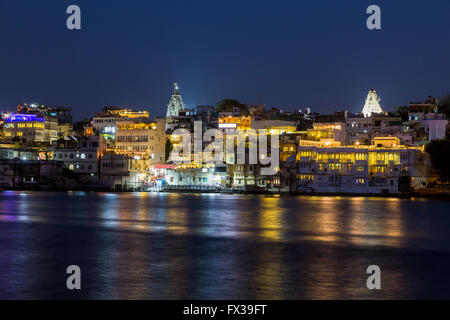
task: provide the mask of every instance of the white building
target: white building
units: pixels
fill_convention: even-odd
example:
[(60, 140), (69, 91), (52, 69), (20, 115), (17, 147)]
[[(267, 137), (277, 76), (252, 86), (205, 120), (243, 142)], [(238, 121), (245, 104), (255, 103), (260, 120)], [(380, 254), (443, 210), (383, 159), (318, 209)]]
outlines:
[(105, 145), (101, 137), (97, 136), (88, 136), (84, 137), (72, 138), (67, 137), (63, 142), (58, 142), (53, 152), (53, 160), (64, 162), (64, 167), (79, 174), (82, 179), (85, 180), (95, 181), (98, 179), (99, 169), (99, 158), (102, 153), (105, 152)]
[(435, 140), (444, 139), (446, 135), (446, 129), (448, 124), (448, 120), (446, 118), (445, 114), (433, 113), (413, 113), (409, 112), (409, 123), (412, 127), (415, 123), (419, 123), (424, 130), (427, 135), (429, 141)]
[(179, 116), (179, 112), (185, 108), (185, 106), (182, 100), (182, 98), (179, 92), (179, 88), (177, 84), (178, 83), (174, 83), (174, 91), (169, 102), (167, 106), (167, 112), (166, 117)]
[(227, 170), (226, 165), (206, 166), (197, 167), (181, 166), (175, 169), (167, 170), (165, 179), (166, 187), (172, 188), (201, 189), (202, 187), (209, 188), (223, 188), (226, 186)]
[(380, 104), (380, 100), (377, 95), (376, 91), (373, 89), (371, 89), (368, 94), (366, 98), (364, 107), (362, 111), (365, 117), (370, 117), (373, 113), (378, 114), (383, 113), (383, 111), (381, 108)]

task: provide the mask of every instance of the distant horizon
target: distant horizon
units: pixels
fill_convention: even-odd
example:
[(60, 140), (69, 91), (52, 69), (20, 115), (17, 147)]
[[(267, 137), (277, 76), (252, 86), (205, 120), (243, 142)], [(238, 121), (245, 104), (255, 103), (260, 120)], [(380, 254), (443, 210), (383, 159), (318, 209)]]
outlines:
[[(80, 118), (75, 117), (73, 107), (71, 112), (73, 118), (73, 122), (80, 122), (87, 118), (91, 118), (95, 116), (95, 113), (101, 112), (102, 109), (107, 106), (128, 108), (137, 110), (148, 111), (150, 118), (165, 117), (165, 114), (153, 114), (151, 108), (145, 106), (133, 105), (128, 105), (108, 104), (100, 107), (89, 114)], [(337, 112), (348, 111), (357, 114), (361, 113), (364, 103), (365, 98), (364, 98), (359, 111), (355, 111), (348, 107), (338, 107), (328, 112), (317, 112), (313, 107), (307, 106), (298, 107), (297, 109), (285, 109), (281, 107), (283, 113), (287, 112), (291, 113), (299, 109), (310, 108), (312, 113), (318, 113), (322, 115), (331, 114)], [(387, 107), (383, 106), (383, 101), (375, 87), (374, 89), (377, 93), (380, 100), (380, 104), (383, 110), (387, 112), (394, 112), (394, 108), (404, 106), (408, 106), (409, 102), (423, 102), (431, 95), (427, 95), (420, 99), (410, 99), (403, 104)], [(19, 104), (29, 104), (47, 105), (53, 107), (67, 107), (71, 108), (71, 106), (61, 104), (57, 105), (52, 105), (38, 101), (25, 101), (16, 104), (16, 106), (10, 109), (6, 109), (0, 104), (0, 112), (14, 112)], [(227, 97), (210, 104), (202, 104), (191, 106), (185, 104), (188, 109), (194, 109), (198, 106), (216, 106), (216, 103), (224, 99), (236, 99), (231, 97)], [(262, 102), (265, 108), (271, 108), (273, 107), (280, 108), (280, 105), (267, 105)], [(432, 97), (440, 99), (445, 95), (450, 94), (449, 92), (436, 96)], [(249, 105), (258, 105), (258, 103), (249, 103), (238, 100), (242, 103)], [(180, 93), (183, 98), (183, 93), (180, 89)], [(169, 103), (171, 93), (167, 100)]]

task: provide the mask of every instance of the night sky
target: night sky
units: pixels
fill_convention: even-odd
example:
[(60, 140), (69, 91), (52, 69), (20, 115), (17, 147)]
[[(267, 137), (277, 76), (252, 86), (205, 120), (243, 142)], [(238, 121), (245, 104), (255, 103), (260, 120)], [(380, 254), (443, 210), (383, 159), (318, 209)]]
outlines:
[[(141, 106), (155, 116), (165, 115), (166, 106), (172, 92), (172, 83), (178, 81), (185, 104), (190, 107), (197, 105), (212, 105), (224, 98), (236, 98), (246, 103), (257, 104), (259, 91), (266, 106), (277, 106), (288, 111), (307, 106), (320, 113), (330, 113), (338, 109), (360, 112), (369, 88), (377, 89), (384, 109), (407, 104), (409, 100), (422, 100), (428, 95), (441, 96), (450, 91), (450, 0), (409, 1), (319, 0), (314, 1), (180, 0), (149, 1), (51, 0), (36, 1), (0, 0), (0, 108), (12, 110), (21, 102), (31, 102), (72, 107), (75, 120), (91, 116), (105, 105)], [(66, 28), (66, 7), (72, 4), (80, 5), (82, 15), (82, 31), (71, 31)], [(371, 3), (381, 6), (382, 31), (371, 31), (366, 28), (366, 9)]]

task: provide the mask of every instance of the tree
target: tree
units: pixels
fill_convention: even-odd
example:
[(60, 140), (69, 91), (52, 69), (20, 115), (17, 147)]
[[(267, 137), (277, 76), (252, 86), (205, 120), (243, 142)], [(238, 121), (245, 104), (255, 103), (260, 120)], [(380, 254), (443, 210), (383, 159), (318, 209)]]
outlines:
[(450, 92), (442, 97), (441, 98), (439, 104), (439, 113), (443, 113), (447, 115), (447, 117), (450, 117)]
[(395, 114), (396, 113), (400, 114), (402, 121), (408, 121), (409, 119), (409, 114), (408, 116), (409, 110), (409, 106), (398, 106), (393, 108)]
[(434, 140), (427, 144), (425, 149), (427, 153), (429, 153), (433, 167), (438, 170), (440, 174), (441, 180), (445, 182), (450, 180), (450, 161), (447, 160), (450, 159), (450, 139), (444, 139), (442, 140)]
[(239, 100), (233, 99), (223, 99), (216, 104), (216, 111), (219, 112), (233, 112), (234, 108), (237, 107), (239, 108), (239, 114), (242, 115), (248, 115), (249, 113), (248, 107), (247, 104), (242, 104)]
[(393, 108), (394, 112), (402, 114), (408, 113), (409, 111), (409, 106), (398, 106)]
[(169, 160), (170, 154), (173, 148), (173, 145), (170, 139), (168, 138), (166, 138), (165, 151), (165, 161), (167, 162)]

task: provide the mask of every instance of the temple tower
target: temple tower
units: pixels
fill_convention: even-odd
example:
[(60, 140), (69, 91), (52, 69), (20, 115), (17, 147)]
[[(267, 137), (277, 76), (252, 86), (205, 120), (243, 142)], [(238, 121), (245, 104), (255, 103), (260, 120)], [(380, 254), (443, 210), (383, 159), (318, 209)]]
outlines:
[(180, 116), (179, 115), (179, 111), (184, 109), (184, 104), (181, 97), (177, 83), (174, 83), (174, 91), (169, 102), (167, 106), (167, 112), (166, 117)]
[(376, 91), (372, 88), (369, 92), (365, 101), (365, 104), (363, 109), (362, 112), (364, 115), (364, 117), (370, 117), (372, 113), (377, 113), (375, 114), (383, 113), (383, 111), (381, 108), (380, 104), (380, 100), (377, 95)]

